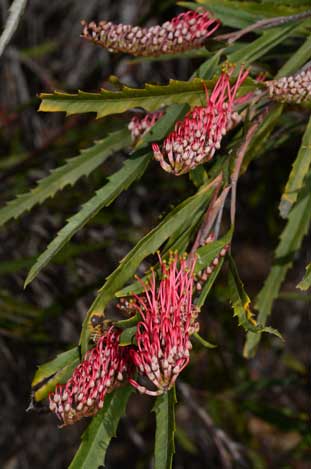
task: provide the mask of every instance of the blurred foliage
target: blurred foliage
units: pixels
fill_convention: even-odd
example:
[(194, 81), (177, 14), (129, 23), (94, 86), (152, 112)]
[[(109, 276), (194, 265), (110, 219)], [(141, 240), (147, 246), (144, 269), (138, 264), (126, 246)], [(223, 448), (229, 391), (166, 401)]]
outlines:
[[(1, 225), (16, 217), (0, 230), (0, 306), (1, 394), (6, 424), (0, 434), (2, 446), (1, 468), (39, 467), (54, 468), (69, 467), (82, 428), (57, 430), (53, 416), (23, 413), (29, 401), (29, 387), (36, 363), (49, 362), (39, 368), (33, 382), (34, 399), (40, 402), (57, 383), (66, 381), (80, 357), (77, 345), (83, 320), (82, 353), (88, 348), (88, 317), (105, 306), (109, 317), (113, 310), (108, 304), (137, 270), (141, 275), (156, 260), (150, 256), (164, 244), (164, 249), (186, 249), (212, 195), (205, 187), (224, 166), (229, 173), (233, 152), (243, 137), (243, 129), (236, 130), (213, 163), (179, 179), (163, 173), (150, 157), (150, 142), (161, 140), (188, 108), (184, 105), (200, 102), (194, 88), (202, 80), (212, 80), (226, 58), (235, 63), (251, 65), (253, 80), (263, 70), (271, 78), (295, 73), (311, 59), (310, 19), (265, 30), (256, 30), (233, 44), (209, 41), (205, 50), (169, 57), (134, 59), (112, 55), (80, 40), (80, 19), (102, 18), (139, 24), (162, 22), (180, 11), (175, 1), (83, 1), (49, 2), (29, 0), (16, 32), (1, 57), (0, 128)], [(198, 304), (202, 307), (200, 336), (195, 340), (191, 363), (182, 376), (182, 383), (191, 384), (191, 400), (184, 388), (177, 388), (175, 467), (200, 468), (221, 468), (229, 457), (231, 467), (263, 468), (288, 467), (303, 469), (310, 463), (307, 405), (307, 355), (310, 266), (310, 127), (308, 106), (272, 104), (244, 159), (238, 190), (237, 216), (233, 238), (232, 262), (221, 263), (203, 290)], [(151, 466), (156, 419), (159, 423), (155, 441), (167, 459), (157, 467), (169, 467), (174, 430), (163, 409), (173, 412), (175, 395), (167, 395), (151, 415), (152, 400), (131, 395), (126, 387), (110, 396), (102, 413), (97, 415), (83, 435), (80, 448), (70, 467), (96, 467), (100, 465), (129, 399), (126, 421), (121, 418), (117, 438), (113, 440), (106, 456), (107, 468), (131, 463), (134, 468)], [(202, 1), (178, 3), (189, 8), (206, 7), (222, 20), (224, 33), (243, 28), (258, 20), (305, 11), (311, 5), (301, 0)], [(81, 89), (94, 92), (105, 86), (111, 96), (120, 98), (120, 110), (114, 102), (105, 108), (105, 117), (98, 120), (88, 114), (65, 118), (62, 114), (38, 114), (38, 93), (43, 92), (45, 110), (59, 110), (64, 95), (56, 95), (54, 109), (52, 91)], [(166, 89), (167, 104), (175, 103), (128, 159), (126, 151), (130, 143), (126, 127), (136, 100), (125, 101), (123, 93), (145, 93), (144, 83), (151, 83), (148, 110), (158, 107), (160, 90)], [(265, 333), (255, 358), (248, 361), (242, 355), (251, 356), (264, 329), (278, 329), (286, 342)], [(251, 330), (253, 318), (250, 308), (257, 294), (259, 335)], [(7, 20), (7, 1), (0, 2), (3, 26)], [(238, 329), (229, 302), (248, 335), (246, 346), (243, 328)], [(228, 229), (229, 209), (225, 205), (223, 233)], [(27, 284), (41, 273), (24, 291), (23, 284), (30, 268)], [(178, 98), (174, 94), (178, 87), (188, 95)], [(207, 351), (204, 339), (217, 346)], [(127, 88), (120, 91), (113, 75)], [(79, 99), (74, 101), (77, 113), (82, 111)], [(205, 252), (207, 266), (213, 253)], [(270, 313), (273, 328), (265, 324)], [(226, 449), (224, 456), (219, 449), (222, 441)], [(168, 85), (168, 77), (178, 81)], [(211, 244), (216, 251), (221, 245)], [(94, 448), (86, 443), (94, 440)]]

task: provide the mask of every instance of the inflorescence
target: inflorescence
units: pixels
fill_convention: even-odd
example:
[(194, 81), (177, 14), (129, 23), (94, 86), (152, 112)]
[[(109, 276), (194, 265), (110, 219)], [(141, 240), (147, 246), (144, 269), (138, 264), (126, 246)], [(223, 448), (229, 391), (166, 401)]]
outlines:
[(93, 21), (89, 23), (82, 22), (83, 28), (82, 38), (98, 44), (112, 52), (121, 52), (130, 54), (136, 56), (157, 56), (165, 54), (172, 54), (192, 49), (198, 48), (203, 46), (206, 39), (216, 31), (220, 25), (220, 21), (211, 17), (210, 12), (188, 11), (177, 16), (161, 25), (157, 25), (147, 28), (143, 28), (136, 26), (121, 24), (115, 24), (111, 22), (101, 21), (98, 24)]
[(286, 103), (301, 103), (307, 101), (311, 101), (311, 68), (308, 69), (296, 75), (282, 78), (265, 82), (269, 92), (270, 97), (275, 100)]
[(151, 112), (144, 115), (143, 117), (135, 116), (132, 118), (128, 126), (131, 133), (132, 141), (135, 142), (140, 138), (153, 127), (156, 122), (164, 115), (164, 111), (157, 111), (155, 112)]
[(144, 285), (144, 296), (136, 296), (136, 308), (142, 319), (138, 324), (136, 335), (137, 348), (130, 350), (133, 361), (138, 370), (139, 377), (148, 379), (154, 389), (142, 385), (132, 378), (128, 380), (139, 392), (151, 395), (159, 395), (169, 390), (174, 384), (179, 374), (189, 362), (189, 352), (191, 348), (190, 335), (197, 331), (199, 327), (197, 320), (198, 310), (192, 302), (195, 260), (188, 267), (186, 258), (179, 259), (176, 254), (170, 258), (168, 263), (160, 259), (162, 277), (158, 286), (155, 275), (153, 271), (150, 281)]
[(197, 106), (187, 113), (183, 120), (176, 123), (173, 131), (167, 136), (162, 145), (161, 150), (159, 145), (155, 143), (152, 146), (155, 159), (159, 161), (161, 166), (164, 170), (177, 176), (184, 174), (195, 168), (195, 167), (212, 159), (215, 153), (220, 147), (223, 136), (237, 124), (241, 119), (238, 113), (232, 108), (240, 102), (236, 97), (238, 89), (248, 75), (248, 71), (241, 69), (234, 85), (230, 85), (230, 78), (233, 72), (233, 69), (222, 73), (210, 95), (206, 92), (206, 106)]
[(103, 406), (106, 394), (118, 387), (130, 370), (131, 365), (127, 348), (119, 346), (119, 340), (120, 332), (115, 330), (111, 327), (99, 340), (96, 346), (86, 354), (84, 359), (77, 367), (74, 371), (72, 376), (65, 385), (58, 384), (54, 392), (49, 395), (50, 406), (50, 410), (54, 412), (64, 425), (69, 425), (75, 423), (83, 417), (95, 415)]

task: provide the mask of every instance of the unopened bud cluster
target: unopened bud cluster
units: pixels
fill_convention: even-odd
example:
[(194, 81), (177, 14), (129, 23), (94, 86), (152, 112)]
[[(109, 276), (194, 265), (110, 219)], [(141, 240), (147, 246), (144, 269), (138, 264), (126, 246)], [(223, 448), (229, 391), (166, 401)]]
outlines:
[(235, 84), (231, 86), (230, 82), (231, 71), (222, 73), (217, 82), (210, 96), (207, 96), (207, 102), (206, 106), (196, 106), (185, 116), (183, 120), (176, 123), (174, 129), (168, 136), (163, 143), (162, 148), (157, 144), (152, 145), (154, 156), (164, 170), (177, 176), (184, 174), (195, 168), (195, 167), (212, 159), (216, 151), (220, 148), (222, 139), (226, 133), (239, 123), (241, 119), (238, 113), (233, 108), (238, 102), (236, 95), (239, 87), (248, 75), (248, 71), (241, 70)]
[(286, 103), (300, 103), (308, 101), (311, 101), (311, 68), (308, 69), (294, 76), (284, 77), (276, 80), (266, 81), (265, 83), (269, 91), (270, 97), (275, 100)]
[(152, 113), (151, 112), (142, 117), (134, 116), (129, 123), (128, 128), (130, 130), (133, 143), (140, 138), (153, 127), (154, 124), (164, 115), (164, 111), (157, 111)]
[(216, 256), (208, 266), (204, 269), (198, 273), (196, 274), (195, 283), (195, 287), (198, 292), (200, 292), (201, 291), (204, 284), (208, 279), (218, 265), (221, 260), (227, 253), (230, 247), (230, 244), (226, 244), (221, 250), (218, 256)]
[(172, 54), (201, 47), (207, 38), (217, 30), (220, 24), (220, 21), (210, 17), (208, 12), (189, 11), (179, 15), (171, 20), (166, 22), (162, 25), (158, 25), (147, 28), (143, 28), (136, 26), (121, 24), (115, 24), (111, 22), (101, 21), (98, 24), (94, 22), (89, 23), (81, 22), (84, 27), (82, 37), (97, 44), (98, 44), (112, 52), (121, 52), (130, 54), (136, 56), (156, 56), (164, 54)]
[(125, 347), (119, 347), (119, 337), (120, 333), (111, 328), (98, 340), (97, 346), (88, 352), (83, 360), (74, 371), (72, 376), (65, 385), (57, 385), (54, 393), (51, 393), (49, 397), (51, 411), (55, 412), (58, 417), (64, 425), (69, 425), (74, 423), (83, 417), (95, 415), (103, 406), (106, 394), (110, 392), (114, 389), (122, 382), (129, 371), (130, 365), (128, 351)]

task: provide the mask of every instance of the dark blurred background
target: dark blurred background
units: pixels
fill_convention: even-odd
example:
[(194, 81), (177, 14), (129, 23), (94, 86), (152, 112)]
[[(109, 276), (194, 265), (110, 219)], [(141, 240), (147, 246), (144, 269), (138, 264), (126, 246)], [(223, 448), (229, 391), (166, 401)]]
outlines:
[[(193, 186), (186, 176), (175, 178), (163, 173), (154, 162), (141, 181), (120, 196), (110, 208), (104, 210), (57, 256), (56, 260), (24, 292), (23, 283), (27, 270), (71, 214), (103, 184), (106, 176), (114, 171), (125, 157), (120, 153), (111, 158), (87, 179), (83, 179), (73, 188), (68, 188), (27, 215), (6, 225), (0, 232), (0, 393), (1, 404), (0, 467), (5, 469), (66, 468), (79, 444), (79, 437), (88, 422), (58, 430), (55, 416), (48, 413), (25, 412), (30, 400), (31, 381), (37, 365), (48, 360), (78, 341), (82, 320), (99, 287), (118, 262), (139, 239), (150, 230), (171, 207), (193, 192)], [(219, 347), (213, 351), (196, 349), (191, 364), (183, 374), (181, 381), (191, 386), (178, 389), (178, 400), (175, 468), (309, 468), (307, 365), (310, 325), (308, 315), (310, 295), (300, 297), (293, 293), (304, 272), (306, 260), (310, 259), (310, 237), (308, 237), (283, 288), (281, 298), (276, 302), (271, 322), (285, 337), (285, 344), (270, 336), (264, 338), (255, 359), (247, 361), (242, 357), (244, 334), (238, 327), (225, 298), (226, 272), (220, 277), (201, 316), (201, 334)], [(151, 25), (162, 22), (180, 12), (174, 1), (128, 0), (57, 0), (51, 1), (29, 0), (18, 29), (0, 61), (0, 205), (33, 187), (36, 181), (107, 133), (111, 127), (128, 121), (129, 114), (96, 121), (88, 115), (65, 118), (62, 114), (38, 114), (38, 93), (43, 91), (80, 89), (91, 91), (107, 85), (107, 79), (112, 73), (128, 85), (139, 86), (146, 82), (165, 83), (169, 78), (188, 79), (201, 61), (197, 59), (131, 63), (127, 57), (113, 55), (80, 39), (80, 20), (107, 19), (117, 22)], [(278, 202), (300, 142), (303, 128), (298, 126), (292, 139), (253, 163), (239, 183), (237, 225), (233, 248), (243, 281), (250, 295), (256, 295), (268, 271), (279, 233), (283, 226), (278, 215)], [(107, 468), (152, 468), (154, 414), (150, 414), (152, 399), (134, 396), (130, 400), (127, 419), (122, 420), (118, 433), (108, 452)], [(231, 467), (227, 455), (219, 453), (218, 439), (224, 438), (236, 457)], [(0, 0), (1, 25), (7, 20), (9, 1)]]

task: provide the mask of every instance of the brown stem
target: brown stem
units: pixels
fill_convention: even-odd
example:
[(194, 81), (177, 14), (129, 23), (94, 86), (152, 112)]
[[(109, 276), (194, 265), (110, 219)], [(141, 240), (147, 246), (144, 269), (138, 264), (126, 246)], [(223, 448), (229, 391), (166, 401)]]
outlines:
[(190, 386), (185, 383), (179, 381), (177, 387), (177, 388), (181, 394), (184, 401), (194, 415), (198, 417), (206, 429), (210, 437), (213, 441), (221, 459), (222, 467), (226, 469), (231, 469), (233, 466), (232, 462), (243, 463), (244, 458), (243, 451), (244, 453), (244, 448), (231, 439), (222, 429), (216, 427), (212, 419), (209, 415), (195, 400), (192, 392)]
[(213, 207), (214, 204), (217, 199), (221, 186), (223, 178), (223, 176), (221, 172), (212, 182), (208, 187), (216, 186), (210, 203), (204, 216), (203, 221), (200, 228), (198, 232), (190, 253), (188, 257), (189, 262), (193, 257), (196, 251), (200, 246), (201, 244), (202, 235), (203, 229), (205, 232), (205, 227), (209, 222), (210, 215), (212, 211)]
[(249, 128), (242, 143), (237, 151), (235, 165), (234, 169), (231, 175), (231, 206), (230, 211), (231, 225), (234, 225), (235, 220), (236, 208), (236, 204), (237, 184), (240, 173), (241, 166), (243, 162), (246, 153), (256, 131), (264, 119), (269, 109), (268, 105), (260, 114), (254, 122)]
[(295, 21), (301, 20), (307, 18), (311, 16), (311, 9), (306, 11), (298, 14), (276, 17), (269, 19), (260, 20), (255, 23), (250, 25), (245, 28), (238, 31), (226, 34), (219, 35), (214, 37), (214, 40), (221, 41), (226, 41), (230, 44), (236, 41), (246, 34), (259, 29), (266, 29), (284, 24)]

